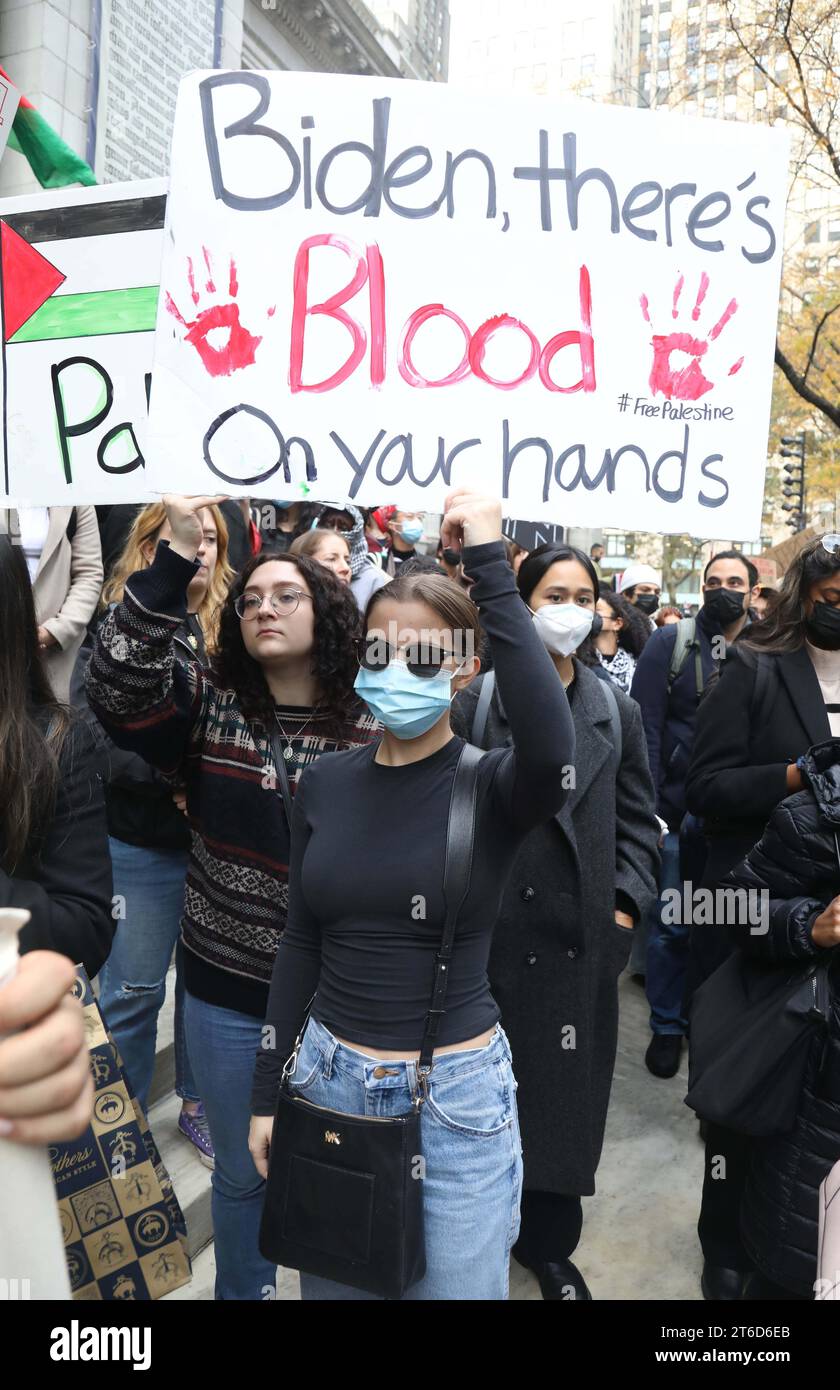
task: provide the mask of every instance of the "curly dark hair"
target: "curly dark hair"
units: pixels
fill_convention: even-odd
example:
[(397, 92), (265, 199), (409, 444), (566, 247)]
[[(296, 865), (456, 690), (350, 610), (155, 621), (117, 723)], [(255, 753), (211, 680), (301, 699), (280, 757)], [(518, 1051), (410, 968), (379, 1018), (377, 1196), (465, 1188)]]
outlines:
[(602, 587), (601, 591), (598, 595), (598, 601), (604, 601), (610, 606), (614, 618), (623, 620), (623, 625), (618, 634), (618, 645), (630, 653), (637, 660), (652, 633), (646, 617), (639, 610), (620, 595)]
[(269, 726), (274, 720), (274, 701), (260, 665), (247, 651), (242, 637), (241, 622), (233, 606), (256, 570), (263, 564), (280, 561), (294, 566), (306, 582), (313, 598), (314, 640), (312, 655), (312, 672), (319, 688), (319, 708), (328, 717), (318, 730), (328, 737), (339, 737), (347, 723), (358, 717), (364, 707), (353, 689), (358, 667), (356, 643), (362, 632), (361, 614), (349, 587), (341, 583), (329, 569), (302, 555), (260, 554), (247, 562), (231, 586), (221, 613), (218, 642), (212, 669), (213, 678), (220, 687), (234, 690), (245, 718)]

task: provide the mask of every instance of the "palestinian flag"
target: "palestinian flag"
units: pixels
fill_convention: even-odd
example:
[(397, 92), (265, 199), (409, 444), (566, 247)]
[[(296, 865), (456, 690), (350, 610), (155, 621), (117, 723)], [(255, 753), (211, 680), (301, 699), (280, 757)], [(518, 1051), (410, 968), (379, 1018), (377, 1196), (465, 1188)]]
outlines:
[[(22, 93), (7, 146), (24, 155), (40, 184), (46, 188), (59, 188), (74, 184), (96, 185), (96, 179), (89, 165), (67, 145)], [(0, 67), (0, 74), (11, 84), (12, 80)]]

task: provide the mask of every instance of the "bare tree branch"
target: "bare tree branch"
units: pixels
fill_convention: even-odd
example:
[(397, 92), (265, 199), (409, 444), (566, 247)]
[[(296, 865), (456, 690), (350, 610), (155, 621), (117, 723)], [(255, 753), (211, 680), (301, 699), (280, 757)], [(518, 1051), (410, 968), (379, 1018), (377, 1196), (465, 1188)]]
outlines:
[(790, 384), (800, 397), (820, 411), (834, 424), (836, 428), (840, 429), (840, 405), (835, 404), (811, 388), (789, 360), (777, 342), (775, 352), (775, 362)]

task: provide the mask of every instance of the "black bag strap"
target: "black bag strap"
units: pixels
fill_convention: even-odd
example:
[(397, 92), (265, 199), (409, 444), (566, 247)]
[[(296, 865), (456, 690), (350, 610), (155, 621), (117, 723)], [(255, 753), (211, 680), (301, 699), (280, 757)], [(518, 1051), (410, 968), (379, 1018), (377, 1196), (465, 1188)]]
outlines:
[(471, 743), (480, 749), (482, 748), (490, 709), (495, 688), (495, 672), (491, 669), (483, 677), (476, 704), (471, 732)]
[(292, 799), (288, 774), (283, 746), (277, 730), (270, 730), (268, 735), (278, 786), (283, 803), (288, 826), (291, 834), (292, 814)]
[(475, 831), (478, 768), (484, 754), (470, 744), (464, 744), (456, 767), (449, 809), (444, 877), (445, 920), (441, 944), (435, 958), (435, 970), (431, 1001), (426, 1020), (418, 1067), (420, 1075), (425, 1079), (432, 1068), (435, 1039), (445, 1012), (444, 1004), (448, 983), (457, 919), (470, 887)]

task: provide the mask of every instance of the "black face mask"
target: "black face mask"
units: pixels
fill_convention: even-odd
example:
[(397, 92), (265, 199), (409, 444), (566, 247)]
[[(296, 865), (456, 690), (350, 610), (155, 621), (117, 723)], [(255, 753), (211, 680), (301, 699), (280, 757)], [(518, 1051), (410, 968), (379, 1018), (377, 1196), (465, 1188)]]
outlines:
[(451, 566), (456, 566), (460, 563), (461, 557), (460, 552), (450, 548), (446, 547), (442, 549), (441, 556), (442, 560), (447, 564)]
[(645, 615), (650, 616), (657, 610), (660, 605), (660, 597), (654, 594), (642, 593), (634, 600), (634, 605)]
[(745, 615), (744, 601), (745, 595), (743, 591), (736, 591), (719, 587), (704, 590), (703, 599), (703, 605), (706, 611), (712, 619), (719, 623), (722, 628), (726, 628)]
[(810, 618), (806, 623), (807, 634), (814, 639), (815, 644), (827, 649), (840, 649), (840, 608), (836, 608), (823, 602), (816, 602)]

